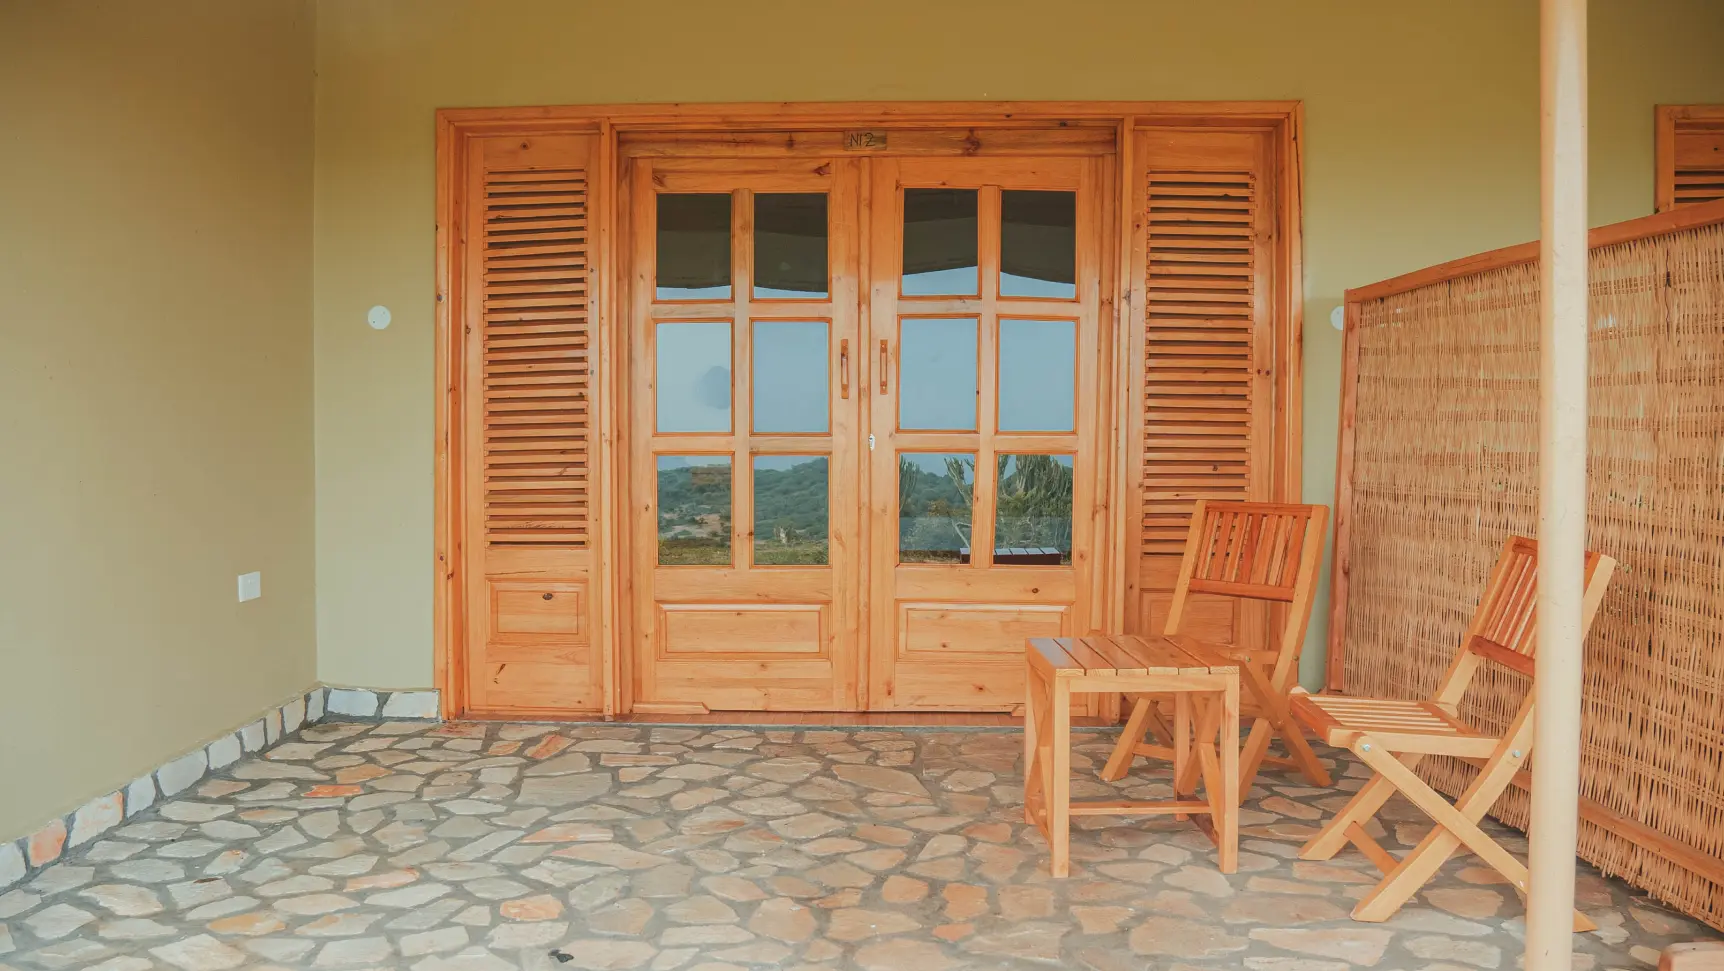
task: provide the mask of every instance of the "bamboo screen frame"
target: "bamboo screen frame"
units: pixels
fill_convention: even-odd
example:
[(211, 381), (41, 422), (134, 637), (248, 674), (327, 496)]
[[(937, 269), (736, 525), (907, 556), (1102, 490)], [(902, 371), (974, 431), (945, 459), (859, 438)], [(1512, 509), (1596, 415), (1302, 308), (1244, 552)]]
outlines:
[[(1690, 206), (1592, 231), (1588, 546), (1622, 563), (1585, 647), (1579, 856), (1715, 927), (1724, 926), (1724, 227), (1724, 202)], [(1489, 252), (1348, 292), (1328, 688), (1361, 695), (1426, 698), (1447, 668), (1504, 536), (1536, 532), (1539, 422), (1538, 244)], [(1495, 670), (1482, 678), (1463, 704), (1465, 717), (1491, 730), (1502, 730), (1529, 686), (1523, 676)], [(1458, 761), (1428, 759), (1421, 774), (1452, 795), (1476, 772)], [(1517, 828), (1528, 823), (1527, 772), (1492, 811)]]

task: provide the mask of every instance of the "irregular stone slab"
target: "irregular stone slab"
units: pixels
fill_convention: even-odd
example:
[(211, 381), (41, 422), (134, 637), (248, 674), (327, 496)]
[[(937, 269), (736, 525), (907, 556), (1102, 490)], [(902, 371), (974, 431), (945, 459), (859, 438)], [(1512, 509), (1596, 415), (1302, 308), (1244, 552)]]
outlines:
[(588, 929), (596, 933), (620, 936), (639, 936), (655, 914), (654, 908), (644, 900), (626, 899), (589, 913), (586, 919)]
[(833, 911), (830, 915), (826, 935), (830, 939), (850, 943), (878, 936), (895, 934), (915, 929), (922, 925), (914, 918), (892, 911), (867, 910), (858, 908), (841, 908)]
[(563, 939), (568, 931), (568, 923), (561, 921), (548, 921), (544, 922), (500, 924), (491, 931), (487, 938), (489, 946), (501, 950), (519, 950), (545, 947)]
[(182, 931), (148, 918), (127, 918), (101, 922), (97, 929), (97, 934), (105, 940), (144, 940), (178, 936)]
[(1013, 924), (1006, 928), (970, 937), (962, 942), (961, 948), (967, 952), (1049, 962), (1059, 962), (1062, 939), (1067, 932), (1066, 926), (1045, 922), (1030, 921)]
[(840, 779), (872, 790), (922, 796), (929, 795), (928, 790), (917, 777), (906, 771), (869, 765), (840, 765), (833, 766), (833, 773)]
[(359, 906), (358, 902), (342, 895), (325, 893), (288, 898), (277, 901), (274, 906), (277, 910), (290, 914), (304, 916), (318, 915)]
[(606, 842), (614, 839), (614, 833), (607, 827), (587, 823), (571, 822), (558, 824), (533, 832), (521, 838), (523, 843)]
[(948, 971), (960, 963), (946, 954), (940, 947), (932, 943), (905, 938), (897, 938), (885, 941), (871, 942), (858, 950), (855, 957), (856, 966), (867, 971), (904, 971), (909, 968), (918, 971)]
[(606, 844), (577, 845), (556, 851), (555, 855), (627, 870), (642, 870), (663, 865), (668, 861), (663, 857), (634, 850), (614, 843)]
[(1165, 916), (1151, 916), (1131, 930), (1128, 941), (1132, 952), (1139, 955), (1169, 957), (1196, 958), (1215, 956), (1245, 949), (1249, 945), (1246, 939), (1228, 933), (1223, 929), (1213, 925), (1185, 918)]
[(79, 896), (116, 915), (129, 917), (155, 914), (163, 909), (162, 903), (155, 893), (144, 887), (127, 884), (104, 884), (79, 891)]
[(1301, 954), (1338, 959), (1372, 967), (1380, 961), (1393, 935), (1387, 930), (1360, 928), (1308, 929), (1298, 928), (1255, 928), (1250, 933), (1250, 938)]
[(313, 967), (345, 967), (372, 964), (387, 960), (393, 954), (393, 947), (387, 939), (382, 937), (358, 937), (331, 941), (322, 947), (313, 962)]
[(21, 923), (37, 937), (46, 940), (57, 940), (67, 936), (95, 919), (91, 913), (68, 904), (54, 904), (27, 917)]
[(116, 791), (89, 801), (74, 813), (73, 822), (67, 842), (68, 846), (79, 846), (119, 824), (124, 817), (122, 792)]
[(245, 962), (245, 954), (207, 935), (201, 934), (150, 949), (150, 953), (170, 964), (187, 971), (219, 971), (237, 967)]
[(520, 793), (515, 800), (517, 804), (529, 806), (562, 806), (590, 801), (610, 792), (613, 784), (611, 777), (606, 774), (567, 774), (541, 777), (530, 777), (522, 781)]
[[(248, 760), (230, 770), (236, 778), (251, 780), (290, 779), (312, 781), (322, 781), (328, 778), (325, 774), (307, 766), (291, 763), (283, 763)], [(164, 793), (168, 792), (164, 786)]]
[[(569, 943), (561, 952), (570, 955), (570, 961), (560, 966), (590, 971), (627, 971), (644, 966), (658, 953), (658, 949), (644, 942), (597, 939), (579, 939)], [(710, 971), (720, 971), (715, 967)]]
[(159, 768), (155, 774), (156, 784), (162, 794), (171, 796), (188, 788), (202, 778), (208, 767), (207, 753), (201, 748), (173, 760)]
[(685, 924), (729, 924), (739, 920), (736, 911), (719, 899), (710, 895), (697, 895), (676, 902), (664, 908), (665, 917), (673, 922)]

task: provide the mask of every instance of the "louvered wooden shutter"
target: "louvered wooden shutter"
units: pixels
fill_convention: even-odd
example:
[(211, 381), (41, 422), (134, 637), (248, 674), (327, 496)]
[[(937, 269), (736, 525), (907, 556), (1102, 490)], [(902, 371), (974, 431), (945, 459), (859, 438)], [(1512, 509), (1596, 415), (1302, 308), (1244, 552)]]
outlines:
[(1179, 554), (1184, 548), (1192, 502), (1198, 498), (1242, 500), (1250, 497), (1253, 436), (1257, 185), (1252, 170), (1202, 171), (1154, 168), (1147, 173), (1146, 210), (1147, 258), (1145, 304), (1143, 503), (1143, 552)]
[(585, 547), (588, 542), (589, 504), (589, 194), (587, 169), (557, 158), (553, 149), (532, 165), (526, 158), (487, 169), (483, 183), (481, 357), (483, 402), (485, 539), (490, 544), (528, 544)]
[(1659, 170), (1657, 174), (1658, 210), (1663, 211), (1676, 206), (1701, 203), (1724, 199), (1724, 106), (1667, 106), (1660, 109), (1658, 117)]
[(590, 632), (590, 578), (595, 445), (593, 414), (592, 220), (594, 135), (474, 137), (469, 148), (464, 227), (464, 437), (466, 546), (467, 711), (479, 714), (590, 711), (602, 709), (602, 671)]
[[(1137, 243), (1142, 262), (1140, 336), (1141, 409), (1135, 423), (1138, 482), (1133, 496), (1139, 515), (1129, 587), (1139, 603), (1127, 613), (1139, 630), (1158, 634), (1185, 540), (1194, 500), (1272, 499), (1271, 436), (1274, 421), (1273, 334), (1269, 317), (1273, 220), (1265, 174), (1268, 170), (1268, 137), (1255, 133), (1168, 131), (1140, 135), (1138, 179), (1142, 237)], [(1191, 615), (1201, 633), (1226, 641), (1239, 631), (1237, 614), (1217, 609)]]

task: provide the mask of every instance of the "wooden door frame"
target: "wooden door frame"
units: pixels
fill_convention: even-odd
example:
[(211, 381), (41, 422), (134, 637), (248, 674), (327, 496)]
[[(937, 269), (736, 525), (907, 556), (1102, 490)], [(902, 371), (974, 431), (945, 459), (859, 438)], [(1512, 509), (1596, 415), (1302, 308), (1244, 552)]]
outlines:
[[(619, 176), (622, 136), (649, 152), (691, 155), (718, 140), (737, 153), (784, 156), (868, 150), (869, 134), (885, 130), (893, 155), (1059, 154), (1058, 143), (1112, 132), (1117, 173), (1106, 218), (1119, 268), (1101, 311), (1102, 326), (1111, 329), (1102, 367), (1113, 372), (1115, 388), (1130, 386), (1121, 323), (1133, 319), (1143, 298), (1131, 291), (1131, 238), (1143, 231), (1143, 215), (1130, 209), (1136, 168), (1131, 151), (1134, 132), (1149, 129), (1224, 129), (1269, 132), (1277, 145), (1274, 319), (1279, 380), (1275, 406), (1276, 499), (1297, 500), (1301, 489), (1302, 389), (1302, 103), (1295, 101), (1203, 102), (956, 102), (657, 104), (439, 109), (435, 121), (435, 339), (433, 669), (444, 718), (467, 714), (464, 629), (466, 555), (462, 542), (464, 451), (460, 418), (465, 397), (463, 328), (467, 148), (471, 138), (590, 133), (601, 139), (592, 185), (591, 319), (594, 350), (597, 447), (592, 544), (595, 595), (590, 600), (592, 647), (604, 672), (603, 711), (569, 712), (570, 717), (612, 717), (630, 711), (630, 674), (624, 645), (629, 623), (627, 509), (616, 497), (628, 495), (626, 422), (625, 385), (618, 368), (626, 343), (628, 266), (614, 257), (623, 240), (628, 186)], [(1110, 467), (1099, 472), (1098, 512), (1109, 525), (1097, 548), (1096, 611), (1105, 631), (1123, 629), (1126, 532), (1133, 513), (1116, 502), (1128, 482), (1125, 402), (1114, 393), (1108, 415)]]

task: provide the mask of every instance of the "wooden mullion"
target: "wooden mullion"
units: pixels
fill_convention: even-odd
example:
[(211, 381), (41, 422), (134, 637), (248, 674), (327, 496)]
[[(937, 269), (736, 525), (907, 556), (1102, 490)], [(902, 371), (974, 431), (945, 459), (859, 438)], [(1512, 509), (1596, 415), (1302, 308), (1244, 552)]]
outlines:
[(999, 289), (1001, 230), (1001, 189), (997, 186), (984, 186), (978, 192), (978, 258), (980, 281), (980, 306), (977, 320), (978, 388), (976, 413), (977, 441), (972, 507), (971, 568), (984, 570), (992, 567), (995, 542), (995, 520), (999, 483), (999, 470), (995, 448), (998, 408), (998, 381)]
[(746, 188), (732, 194), (731, 230), (732, 290), (734, 313), (731, 336), (732, 350), (731, 378), (732, 446), (732, 562), (738, 570), (747, 570), (753, 567), (754, 500), (752, 459), (750, 441), (753, 424), (753, 342), (752, 303), (754, 240), (754, 193)]

